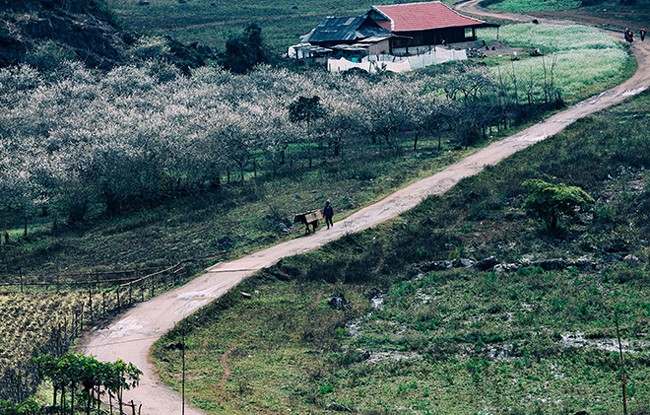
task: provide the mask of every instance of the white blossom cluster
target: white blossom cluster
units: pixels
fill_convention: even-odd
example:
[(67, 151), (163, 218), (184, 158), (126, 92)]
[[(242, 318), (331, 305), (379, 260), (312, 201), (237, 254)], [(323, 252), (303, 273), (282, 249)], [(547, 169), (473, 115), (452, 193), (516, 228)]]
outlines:
[[(202, 67), (185, 77), (170, 66), (161, 71), (160, 63), (119, 67), (101, 76), (78, 64), (70, 63), (53, 75), (44, 76), (27, 66), (0, 70), (0, 210), (46, 206), (57, 209), (68, 221), (82, 220), (91, 206), (99, 205), (111, 212), (138, 201), (153, 200), (180, 192), (196, 191), (219, 183), (225, 172), (241, 173), (250, 168), (253, 156), (268, 172), (281, 161), (279, 157), (291, 144), (314, 144), (362, 133), (392, 145), (400, 132), (430, 125), (432, 117), (440, 113), (438, 106), (445, 98), (433, 77), (422, 75), (368, 79), (363, 77), (312, 71), (304, 74), (263, 66), (247, 75), (236, 75), (216, 67)], [(287, 107), (301, 96), (319, 96), (325, 113), (312, 127), (314, 134), (305, 134), (305, 126), (289, 121)]]

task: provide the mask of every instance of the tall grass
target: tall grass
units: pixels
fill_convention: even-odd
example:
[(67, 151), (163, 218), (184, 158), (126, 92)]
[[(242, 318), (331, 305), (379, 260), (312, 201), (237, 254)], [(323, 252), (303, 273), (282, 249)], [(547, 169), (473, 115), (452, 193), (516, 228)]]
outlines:
[(520, 12), (543, 11), (551, 11), (573, 9), (578, 8), (581, 4), (581, 0), (486, 0), (481, 3), (490, 9), (492, 9), (509, 12)]
[[(568, 102), (575, 102), (597, 92), (602, 84), (613, 86), (632, 75), (635, 68), (634, 60), (629, 57), (623, 45), (601, 31), (594, 28), (578, 25), (566, 26), (560, 25), (512, 24), (499, 27), (499, 38), (512, 47), (525, 49), (520, 53), (522, 60), (514, 62), (501, 62), (492, 69), (493, 76), (512, 82), (515, 77), (521, 89), (532, 82), (538, 93), (545, 76), (548, 82), (552, 81)], [(495, 40), (497, 36), (496, 29), (480, 30), (480, 36), (487, 42)], [(526, 53), (538, 47), (547, 56), (539, 57), (528, 57)]]
[[(574, 50), (595, 49), (607, 49), (620, 47), (620, 43), (598, 29), (580, 25), (566, 25), (522, 23), (524, 24), (510, 24), (501, 26), (498, 30), (499, 37), (512, 47), (531, 48), (539, 48), (546, 53)], [(488, 42), (497, 39), (497, 29), (480, 29), (479, 35)]]

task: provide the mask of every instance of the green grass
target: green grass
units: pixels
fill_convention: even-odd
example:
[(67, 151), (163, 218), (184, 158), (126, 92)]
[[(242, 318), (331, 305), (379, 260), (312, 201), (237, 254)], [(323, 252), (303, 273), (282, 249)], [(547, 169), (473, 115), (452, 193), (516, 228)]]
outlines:
[[(498, 30), (499, 38), (512, 47), (525, 48), (539, 48), (546, 53), (580, 50), (588, 50), (593, 53), (598, 53), (592, 49), (621, 49), (621, 43), (605, 33), (595, 28), (579, 25), (538, 24), (525, 23), (521, 24), (509, 24), (501, 26)], [(497, 29), (481, 29), (479, 33), (482, 38), (489, 42), (497, 38)]]
[[(499, 27), (499, 38), (511, 47), (524, 49), (518, 54), (523, 58), (519, 61), (512, 62), (509, 55), (498, 61), (492, 69), (493, 76), (498, 79), (500, 75), (509, 84), (516, 76), (520, 93), (524, 95), (526, 90), (533, 90), (537, 96), (542, 92), (545, 70), (548, 83), (552, 80), (567, 102), (574, 103), (596, 93), (604, 85), (611, 87), (630, 77), (636, 69), (635, 61), (628, 55), (624, 46), (606, 34), (594, 28), (577, 25), (566, 26), (556, 25), (512, 24)], [(488, 43), (498, 38), (496, 29), (485, 29), (480, 31), (480, 36)], [(546, 56), (540, 57), (528, 57), (527, 53), (538, 47)]]
[[(364, 414), (432, 413), (449, 414), (503, 413), (540, 414), (571, 413), (609, 414), (621, 411), (619, 367), (615, 344), (614, 312), (619, 311), (622, 337), (634, 352), (625, 352), (628, 377), (628, 406), (631, 411), (649, 411), (650, 345), (646, 328), (650, 314), (649, 247), (646, 236), (650, 233), (650, 173), (650, 144), (645, 133), (650, 126), (650, 92), (571, 126), (561, 134), (524, 151), (477, 176), (463, 181), (445, 196), (427, 199), (422, 205), (389, 224), (340, 240), (308, 255), (288, 259), (242, 284), (241, 289), (254, 294), (251, 300), (232, 292), (189, 320), (192, 328), (188, 337), (188, 392), (191, 402), (215, 414), (241, 414), (266, 412), (331, 413), (327, 408), (333, 401)], [(520, 212), (524, 191), (521, 181), (534, 177), (581, 186), (597, 200), (593, 215), (555, 235), (545, 233), (540, 226)], [(427, 271), (430, 261), (458, 257), (484, 258), (491, 254), (504, 263), (542, 258), (586, 258), (591, 267), (549, 271), (533, 267), (503, 274), (462, 269), (435, 272)], [(162, 378), (179, 388), (179, 351), (166, 350), (163, 345), (178, 340), (178, 329), (157, 343), (154, 353)], [(342, 294), (350, 304), (339, 312), (328, 306), (328, 298)], [(229, 350), (225, 360), (233, 373), (221, 387), (223, 369), (218, 360)], [(584, 347), (565, 343), (569, 335), (584, 337)], [(628, 253), (641, 258), (637, 265), (622, 260)], [(383, 307), (372, 308), (371, 299), (383, 296)]]
[(480, 3), (485, 7), (496, 10), (507, 12), (520, 12), (543, 11), (555, 11), (580, 8), (581, 0), (487, 0)]
[(96, 221), (80, 228), (74, 228), (55, 233), (41, 221), (53, 219), (33, 217), (40, 222), (29, 230), (29, 240), (23, 240), (20, 228), (11, 229), (11, 244), (5, 247), (0, 259), (8, 272), (42, 275), (76, 272), (131, 269), (152, 266), (166, 266), (184, 259), (205, 258), (199, 266), (239, 256), (283, 240), (302, 236), (304, 227), (292, 225), (293, 215), (320, 207), (328, 197), (335, 204), (336, 220), (378, 199), (411, 181), (430, 174), (460, 158), (467, 153), (437, 148), (437, 140), (420, 140), (418, 151), (406, 150), (401, 155), (385, 154), (364, 142), (348, 142), (344, 154), (345, 160), (322, 163), (320, 159), (314, 159), (315, 168), (308, 169), (305, 160), (291, 158), (279, 176), (270, 175), (241, 183), (235, 181), (223, 190), (172, 200), (158, 207), (149, 207), (123, 216)]
[(190, 0), (182, 4), (175, 0), (153, 0), (149, 6), (139, 6), (137, 1), (125, 0), (108, 0), (109, 4), (125, 27), (131, 30), (152, 34), (170, 34), (185, 42), (197, 40), (223, 50), (228, 37), (238, 33), (250, 22), (256, 22), (262, 27), (265, 38), (269, 45), (277, 51), (286, 52), (286, 47), (299, 42), (299, 36), (308, 32), (319, 23), (324, 17), (333, 15), (344, 16), (361, 14), (374, 4), (358, 0), (350, 1), (336, 0), (325, 3), (312, 0), (302, 1), (286, 1), (264, 2), (249, 0), (238, 2), (235, 8), (231, 3), (208, 0)]

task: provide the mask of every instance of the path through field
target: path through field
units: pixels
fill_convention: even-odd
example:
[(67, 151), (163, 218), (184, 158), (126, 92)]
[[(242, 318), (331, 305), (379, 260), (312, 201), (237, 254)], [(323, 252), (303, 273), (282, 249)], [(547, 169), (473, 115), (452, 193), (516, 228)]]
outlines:
[[(149, 350), (152, 344), (178, 322), (201, 307), (218, 298), (245, 278), (260, 269), (274, 264), (284, 257), (300, 254), (313, 250), (348, 233), (358, 232), (389, 220), (414, 207), (429, 196), (444, 193), (462, 179), (479, 173), (484, 167), (496, 164), (512, 154), (557, 133), (576, 120), (616, 104), (650, 87), (650, 40), (644, 43), (634, 42), (633, 51), (639, 63), (639, 68), (634, 76), (619, 86), (571, 107), (515, 135), (494, 143), (431, 177), (421, 180), (338, 222), (329, 230), (321, 228), (316, 234), (295, 239), (227, 263), (218, 264), (187, 284), (134, 307), (117, 318), (110, 326), (87, 333), (79, 347), (84, 353), (91, 354), (103, 361), (121, 359), (133, 363), (144, 372), (139, 388), (124, 394), (126, 399), (142, 402), (142, 415), (168, 415), (181, 413), (181, 398), (178, 394), (158, 380), (153, 366), (148, 359)], [(464, 11), (477, 15), (483, 13), (474, 7), (478, 0), (474, 0), (460, 5)], [(198, 415), (204, 412), (186, 406), (185, 415)]]

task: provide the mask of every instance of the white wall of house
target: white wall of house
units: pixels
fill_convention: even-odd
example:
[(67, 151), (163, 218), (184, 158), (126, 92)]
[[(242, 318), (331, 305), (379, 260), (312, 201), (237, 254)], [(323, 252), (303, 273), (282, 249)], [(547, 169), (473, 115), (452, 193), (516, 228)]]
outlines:
[(456, 60), (467, 60), (467, 55), (466, 50), (457, 50), (440, 47), (436, 48), (421, 54), (407, 57), (402, 57), (391, 55), (370, 55), (364, 58), (358, 63), (350, 61), (346, 59), (328, 59), (327, 67), (330, 72), (342, 72), (354, 68), (359, 68), (371, 73), (383, 70), (399, 73), (412, 70)]

